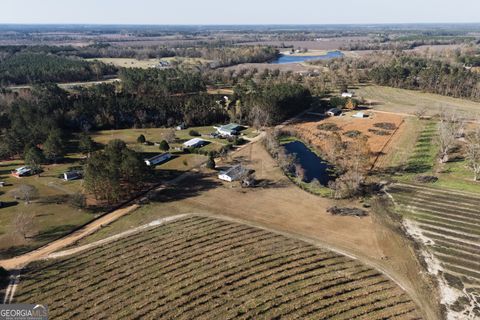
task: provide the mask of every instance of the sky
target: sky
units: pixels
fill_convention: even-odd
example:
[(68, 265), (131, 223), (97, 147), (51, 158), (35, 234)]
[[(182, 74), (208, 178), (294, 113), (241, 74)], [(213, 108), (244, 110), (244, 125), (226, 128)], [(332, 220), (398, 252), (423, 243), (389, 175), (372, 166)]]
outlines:
[(327, 0), (240, 0), (234, 1), (224, 0), (81, 0), (0, 0), (0, 24), (162, 24), (334, 24), (411, 23), (459, 23), (480, 22), (480, 0)]

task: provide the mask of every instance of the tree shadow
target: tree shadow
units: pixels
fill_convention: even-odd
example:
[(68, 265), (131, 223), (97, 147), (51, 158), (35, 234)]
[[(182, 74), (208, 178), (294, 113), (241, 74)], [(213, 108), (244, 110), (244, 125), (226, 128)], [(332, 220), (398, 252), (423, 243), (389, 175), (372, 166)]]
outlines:
[(180, 182), (174, 185), (172, 185), (162, 190), (152, 191), (148, 196), (149, 200), (155, 202), (171, 202), (193, 197), (200, 195), (202, 193), (218, 187), (222, 185), (221, 181), (216, 180), (213, 174), (197, 173), (192, 173)]
[(61, 226), (56, 226), (34, 236), (33, 238), (35, 241), (44, 242), (44, 241), (49, 242), (58, 239), (63, 236), (71, 232), (77, 228), (79, 227), (75, 225), (63, 225)]

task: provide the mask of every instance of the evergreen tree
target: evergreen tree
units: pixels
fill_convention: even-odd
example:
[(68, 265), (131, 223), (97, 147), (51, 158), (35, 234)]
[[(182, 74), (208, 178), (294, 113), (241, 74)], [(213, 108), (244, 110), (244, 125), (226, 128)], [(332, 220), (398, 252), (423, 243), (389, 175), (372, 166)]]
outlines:
[(162, 140), (160, 143), (159, 149), (163, 151), (167, 151), (171, 148), (170, 147), (167, 141), (166, 140)]
[(38, 147), (34, 146), (28, 148), (25, 152), (24, 157), (25, 164), (31, 167), (32, 167), (32, 169), (36, 170), (40, 169), (41, 164), (44, 162), (44, 157), (42, 152)]
[(65, 154), (65, 148), (62, 136), (59, 130), (52, 130), (49, 134), (43, 146), (43, 152), (47, 160), (55, 162), (60, 158), (62, 158)]

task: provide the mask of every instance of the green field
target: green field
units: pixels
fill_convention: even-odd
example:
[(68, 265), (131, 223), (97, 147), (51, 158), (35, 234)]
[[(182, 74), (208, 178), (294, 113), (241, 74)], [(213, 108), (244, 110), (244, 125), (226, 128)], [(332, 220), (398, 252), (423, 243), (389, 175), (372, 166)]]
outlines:
[(345, 256), (284, 236), (241, 224), (199, 216), (188, 216), (180, 219), (68, 257), (33, 263), (24, 270), (14, 301), (18, 303), (41, 301), (49, 306), (50, 316), (56, 319), (126, 318), (163, 319), (350, 319), (419, 319), (416, 306), (398, 286), (379, 272)]
[[(58, 176), (67, 170), (72, 164), (62, 164), (46, 166), (43, 173), (39, 176), (16, 178), (10, 175), (11, 171), (23, 165), (20, 161), (0, 162), (0, 180), (5, 182), (6, 186), (0, 189), (0, 200), (6, 205), (0, 209), (0, 257), (4, 258), (34, 249), (59, 237), (70, 232), (77, 227), (93, 219), (95, 215), (85, 210), (80, 210), (70, 205), (68, 200), (76, 193), (82, 191), (81, 181), (63, 181)], [(33, 214), (32, 224), (25, 240), (17, 234), (11, 232), (15, 216), (23, 212)], [(21, 185), (33, 186), (37, 191), (37, 195), (31, 199), (31, 203), (27, 204), (21, 200), (15, 200), (13, 193)]]
[(480, 115), (480, 103), (467, 100), (452, 98), (439, 95), (410, 90), (399, 89), (395, 88), (375, 86), (362, 86), (355, 90), (356, 96), (368, 100), (375, 102), (374, 109), (390, 112), (406, 113), (414, 115), (418, 110), (425, 109), (428, 115), (434, 115), (439, 113), (442, 109), (449, 110), (455, 110), (470, 118), (475, 118)]

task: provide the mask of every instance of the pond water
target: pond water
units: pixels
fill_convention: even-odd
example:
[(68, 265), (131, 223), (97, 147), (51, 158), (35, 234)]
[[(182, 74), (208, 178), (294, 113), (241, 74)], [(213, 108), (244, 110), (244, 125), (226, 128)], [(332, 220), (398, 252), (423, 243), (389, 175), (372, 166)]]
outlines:
[(304, 56), (286, 55), (282, 54), (275, 60), (270, 63), (274, 64), (279, 64), (298, 63), (315, 60), (324, 60), (343, 57), (343, 53), (339, 51), (331, 51), (324, 55), (308, 56)]
[(323, 186), (327, 186), (329, 181), (336, 179), (333, 172), (334, 167), (322, 159), (316, 154), (309, 149), (305, 144), (300, 141), (294, 141), (286, 144), (283, 146), (288, 154), (294, 154), (296, 157), (298, 165), (299, 163), (305, 171), (305, 182), (310, 182), (314, 179), (317, 179)]

